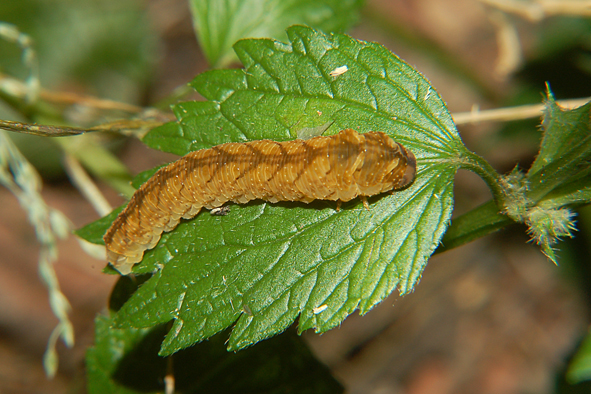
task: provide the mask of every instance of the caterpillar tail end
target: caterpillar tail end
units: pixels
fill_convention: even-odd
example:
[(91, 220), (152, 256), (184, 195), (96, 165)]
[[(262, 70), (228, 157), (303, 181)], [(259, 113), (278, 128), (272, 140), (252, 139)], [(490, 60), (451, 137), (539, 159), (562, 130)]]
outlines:
[(108, 249), (107, 250), (107, 259), (110, 264), (122, 275), (127, 275), (131, 273), (133, 266), (141, 260), (133, 257), (123, 255)]

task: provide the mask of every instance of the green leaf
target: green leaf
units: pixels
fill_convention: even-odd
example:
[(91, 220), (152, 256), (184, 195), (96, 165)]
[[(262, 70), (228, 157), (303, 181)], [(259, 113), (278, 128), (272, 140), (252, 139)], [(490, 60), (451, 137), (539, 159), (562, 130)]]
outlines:
[(87, 225), (82, 228), (75, 231), (75, 234), (81, 238), (89, 242), (97, 244), (104, 244), (102, 237), (110, 225), (115, 219), (119, 213), (123, 210), (124, 206), (122, 206), (115, 209), (109, 214), (102, 218), (94, 222)]
[(235, 55), (232, 50), (232, 45), (237, 41), (244, 38), (272, 37), (278, 39), (285, 39), (285, 29), (289, 26), (295, 24), (307, 25), (328, 32), (343, 32), (358, 20), (358, 11), (363, 4), (363, 0), (284, 0), (280, 1), (272, 0), (191, 0), (190, 4), (198, 40), (209, 62), (213, 68), (223, 67), (236, 59)]
[[(142, 343), (142, 340), (148, 336), (150, 332), (156, 330), (142, 329), (112, 330), (110, 326), (110, 318), (103, 316), (98, 316), (95, 321), (95, 345), (86, 352), (86, 367), (89, 393), (136, 393), (141, 390), (128, 387), (118, 382), (114, 376), (117, 370), (117, 366), (129, 352)], [(153, 373), (162, 368), (158, 363), (162, 364), (165, 359), (160, 359), (155, 363), (151, 359), (149, 365), (144, 358), (142, 377), (144, 381), (144, 386), (140, 388), (145, 392), (154, 392), (161, 388), (159, 383), (154, 381), (158, 376)]]
[[(550, 91), (549, 94), (543, 124), (544, 134), (539, 155), (534, 162), (527, 176), (530, 186), (528, 197), (536, 203), (543, 199), (545, 205), (555, 207), (571, 203), (591, 202), (588, 197), (591, 186), (591, 102), (572, 110), (564, 110), (555, 101)], [(559, 201), (551, 201), (555, 199)]]
[(588, 334), (579, 348), (568, 368), (566, 376), (567, 380), (572, 384), (576, 384), (584, 381), (591, 380), (591, 334)]
[[(332, 134), (343, 128), (351, 127), (363, 132), (374, 130), (384, 131), (413, 151), (418, 161), (418, 173), (414, 184), (402, 192), (371, 198), (369, 212), (357, 201), (348, 202), (338, 213), (334, 202), (268, 204), (258, 201), (243, 205), (232, 205), (228, 216), (213, 216), (204, 211), (194, 219), (182, 222), (174, 231), (164, 234), (156, 247), (146, 253), (142, 262), (133, 269), (135, 274), (150, 273), (154, 274), (120, 310), (113, 321), (120, 327), (148, 327), (174, 320), (160, 353), (169, 354), (203, 340), (235, 324), (229, 343), (229, 349), (240, 349), (283, 331), (300, 315), (299, 330), (313, 329), (323, 332), (339, 325), (345, 317), (357, 309), (364, 314), (396, 289), (403, 294), (410, 292), (418, 281), (428, 258), (437, 246), (448, 223), (453, 204), (453, 179), (462, 155), (466, 153), (443, 101), (422, 75), (380, 45), (359, 41), (345, 35), (325, 35), (300, 25), (288, 29), (291, 45), (269, 40), (243, 40), (234, 47), (246, 69), (209, 71), (199, 76), (191, 83), (208, 101), (180, 103), (173, 109), (180, 120), (152, 130), (144, 139), (150, 146), (180, 154), (226, 142), (268, 138), (278, 140), (294, 139), (301, 128), (316, 127), (333, 122), (326, 133)], [(330, 76), (330, 71), (347, 64), (348, 71), (337, 77)]]
[(323, 393), (330, 394), (343, 392), (342, 387), (330, 374), (327, 368), (316, 360), (301, 338), (297, 337), (293, 329), (284, 335), (265, 342), (259, 346), (239, 353), (228, 353), (225, 349), (225, 336), (218, 335), (205, 342), (167, 358), (159, 357), (158, 350), (166, 332), (166, 325), (148, 329), (131, 329), (115, 330), (110, 327), (111, 322), (107, 317), (99, 316), (96, 320), (95, 346), (89, 349), (86, 355), (88, 388), (89, 393), (155, 393), (164, 391), (163, 381), (168, 372), (173, 375), (176, 392), (191, 393)]
[(570, 205), (574, 205), (576, 206), (591, 203), (591, 185), (585, 185), (579, 179), (566, 184), (562, 184), (554, 190), (546, 195), (544, 200), (539, 204), (544, 207), (551, 208), (560, 207)]
[(528, 189), (525, 194), (528, 205), (522, 220), (528, 225), (528, 231), (532, 238), (541, 248), (544, 254), (557, 264), (553, 247), (562, 237), (572, 237), (572, 232), (575, 228), (573, 219), (575, 214), (567, 207), (571, 205), (578, 205), (591, 202), (591, 121), (590, 116), (591, 102), (572, 110), (564, 110), (560, 108), (549, 91), (547, 104), (543, 122), (544, 134), (539, 154), (527, 175)]

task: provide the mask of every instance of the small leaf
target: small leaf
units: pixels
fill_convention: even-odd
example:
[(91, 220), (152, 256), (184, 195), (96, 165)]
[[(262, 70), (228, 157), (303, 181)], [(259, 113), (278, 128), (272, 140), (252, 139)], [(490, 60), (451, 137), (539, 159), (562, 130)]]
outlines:
[(559, 107), (549, 91), (543, 124), (544, 132), (540, 152), (527, 175), (528, 189), (525, 194), (528, 204), (523, 220), (529, 227), (528, 232), (546, 255), (555, 263), (557, 262), (553, 247), (561, 237), (571, 237), (574, 229), (574, 214), (567, 206), (587, 203), (591, 202), (591, 102), (572, 110), (565, 110)]
[(213, 68), (223, 67), (236, 59), (231, 46), (240, 39), (254, 37), (270, 37), (280, 39), (285, 39), (285, 30), (288, 26), (296, 24), (304, 24), (328, 32), (343, 32), (358, 20), (358, 11), (363, 3), (361, 0), (225, 0), (191, 0), (190, 4), (197, 36), (203, 50), (209, 62)]
[[(153, 274), (118, 312), (113, 323), (120, 327), (148, 327), (174, 320), (163, 346), (161, 354), (169, 354), (203, 340), (235, 324), (229, 343), (229, 349), (240, 349), (285, 330), (300, 314), (299, 331), (311, 328), (323, 332), (339, 325), (345, 317), (357, 309), (364, 314), (396, 289), (403, 294), (410, 292), (418, 281), (428, 258), (437, 246), (448, 223), (453, 204), (453, 179), (462, 155), (466, 153), (443, 101), (422, 75), (380, 45), (355, 40), (345, 35), (325, 35), (300, 25), (288, 29), (291, 45), (269, 40), (244, 40), (234, 46), (245, 70), (214, 70), (198, 76), (191, 84), (209, 101), (181, 103), (173, 108), (179, 120), (153, 130), (144, 138), (150, 146), (180, 154), (226, 142), (268, 138), (276, 140), (294, 139), (301, 128), (313, 128), (332, 122), (325, 134), (333, 134), (344, 128), (354, 128), (362, 132), (373, 130), (384, 131), (413, 151), (419, 164), (415, 183), (404, 191), (371, 198), (369, 212), (357, 201), (346, 203), (338, 213), (334, 202), (268, 204), (258, 201), (243, 205), (231, 205), (228, 216), (214, 216), (202, 211), (195, 219), (182, 222), (174, 231), (164, 234), (156, 247), (146, 253), (142, 262), (133, 269), (136, 274)], [(329, 73), (344, 63), (349, 71), (335, 78)]]
[(297, 337), (294, 330), (251, 349), (238, 353), (227, 353), (224, 343), (225, 335), (218, 335), (205, 342), (167, 358), (158, 356), (158, 350), (166, 332), (166, 326), (159, 326), (149, 329), (135, 329), (113, 330), (110, 326), (111, 322), (107, 317), (101, 316), (96, 319), (95, 346), (89, 349), (86, 356), (88, 388), (89, 393), (155, 393), (164, 391), (163, 380), (169, 372), (174, 378), (175, 391), (185, 393), (319, 393), (334, 394), (343, 392), (342, 387), (330, 374), (327, 368), (316, 360), (301, 338)]
[[(148, 361), (144, 359), (138, 360), (144, 368), (140, 381), (141, 387), (128, 387), (117, 380), (116, 376), (118, 366), (131, 351), (142, 343), (149, 336), (150, 332), (162, 331), (162, 327), (155, 329), (138, 329), (116, 330), (111, 329), (111, 323), (109, 318), (105, 316), (98, 316), (95, 321), (95, 345), (86, 352), (86, 367), (89, 394), (100, 393), (122, 393), (154, 392), (163, 390), (157, 379), (165, 374), (158, 371), (165, 371), (165, 359), (154, 358)], [(138, 376), (128, 376), (128, 378), (138, 380)]]
[(532, 174), (538, 172), (545, 166), (555, 161), (569, 152), (583, 140), (589, 137), (591, 120), (590, 116), (591, 103), (588, 103), (578, 108), (570, 110), (566, 110), (560, 107), (553, 97), (552, 92), (549, 91), (542, 125), (544, 133), (539, 154), (529, 170)]
[(572, 110), (563, 110), (555, 101), (550, 91), (543, 123), (544, 134), (539, 154), (527, 175), (530, 185), (530, 190), (527, 194), (534, 204), (543, 201), (544, 206), (551, 208), (559, 207), (565, 204), (589, 202), (589, 188), (591, 188), (591, 102)]
[(558, 262), (552, 246), (558, 242), (561, 238), (568, 237), (572, 237), (572, 232), (575, 228), (573, 219), (575, 215), (569, 208), (550, 209), (546, 209), (539, 207), (534, 207), (527, 211), (525, 222), (528, 226), (528, 232), (532, 238), (541, 248), (543, 253), (554, 263), (558, 265)]
[(579, 348), (568, 368), (566, 376), (567, 380), (572, 384), (576, 384), (585, 381), (591, 380), (591, 333), (588, 334)]

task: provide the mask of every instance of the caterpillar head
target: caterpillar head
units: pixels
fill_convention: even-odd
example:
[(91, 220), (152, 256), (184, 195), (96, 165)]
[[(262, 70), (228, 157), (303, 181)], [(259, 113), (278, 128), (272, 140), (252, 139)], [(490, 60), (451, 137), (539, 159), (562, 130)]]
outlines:
[(398, 189), (404, 188), (410, 185), (414, 180), (416, 173), (416, 158), (413, 153), (402, 145), (397, 143), (397, 144), (403, 153), (406, 159), (406, 167), (402, 176), (398, 184), (393, 188)]
[(413, 182), (416, 172), (416, 159), (413, 153), (402, 145), (396, 142), (386, 134), (382, 132), (370, 132), (363, 134), (365, 141), (365, 148), (363, 151), (363, 159), (356, 171), (356, 180), (361, 192), (360, 194), (369, 196), (389, 191), (401, 189), (408, 186)]

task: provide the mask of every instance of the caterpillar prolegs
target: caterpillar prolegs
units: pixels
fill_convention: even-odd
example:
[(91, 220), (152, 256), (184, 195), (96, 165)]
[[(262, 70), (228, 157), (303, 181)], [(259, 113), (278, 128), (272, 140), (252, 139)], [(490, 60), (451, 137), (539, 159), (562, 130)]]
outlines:
[(283, 142), (268, 140), (259, 140), (242, 143), (228, 143), (192, 152), (158, 171), (135, 192), (127, 206), (118, 216), (104, 236), (108, 261), (123, 275), (130, 273), (133, 265), (141, 261), (144, 251), (152, 248), (159, 242), (162, 232), (174, 229), (182, 218), (191, 219), (203, 208), (211, 209), (219, 207), (228, 202), (243, 203), (257, 199), (273, 202), (284, 201), (299, 201), (308, 203), (316, 199), (348, 201), (360, 196), (366, 206), (366, 197), (406, 187), (415, 179), (416, 161), (414, 154), (382, 132), (371, 132), (360, 134), (351, 129), (346, 129), (335, 135), (314, 137), (308, 140), (295, 140)]

